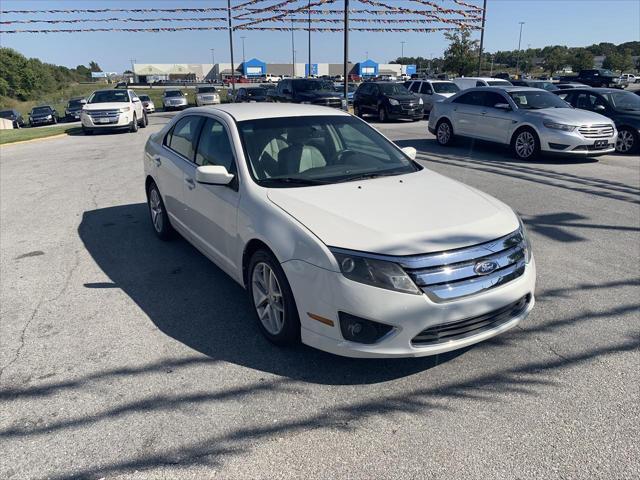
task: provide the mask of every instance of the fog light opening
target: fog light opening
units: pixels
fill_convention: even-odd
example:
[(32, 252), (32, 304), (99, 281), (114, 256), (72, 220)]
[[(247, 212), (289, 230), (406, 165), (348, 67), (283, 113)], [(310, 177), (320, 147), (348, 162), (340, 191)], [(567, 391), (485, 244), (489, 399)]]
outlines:
[(344, 339), (350, 341), (365, 344), (371, 344), (375, 343), (390, 332), (393, 328), (392, 326), (379, 323), (339, 311), (339, 316), (341, 332)]

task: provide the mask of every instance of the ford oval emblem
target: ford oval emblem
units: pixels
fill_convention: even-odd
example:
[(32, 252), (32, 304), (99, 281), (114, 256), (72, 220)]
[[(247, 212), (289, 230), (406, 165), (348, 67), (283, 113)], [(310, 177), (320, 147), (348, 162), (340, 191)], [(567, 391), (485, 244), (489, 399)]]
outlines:
[(481, 261), (475, 264), (474, 268), (474, 272), (479, 275), (487, 275), (493, 272), (499, 268), (499, 264), (494, 261), (488, 261)]

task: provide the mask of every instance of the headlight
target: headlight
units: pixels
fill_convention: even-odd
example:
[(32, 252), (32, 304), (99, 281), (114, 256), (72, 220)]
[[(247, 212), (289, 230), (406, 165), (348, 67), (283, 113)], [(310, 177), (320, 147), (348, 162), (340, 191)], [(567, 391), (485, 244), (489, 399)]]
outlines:
[(523, 239), (524, 249), (525, 263), (529, 263), (532, 256), (532, 252), (530, 240), (523, 221), (519, 216), (517, 216), (520, 227), (519, 229)]
[(400, 104), (398, 100), (391, 98), (389, 100), (390, 105), (397, 106)]
[(576, 129), (577, 127), (572, 125), (568, 125), (549, 121), (544, 121), (543, 123), (545, 127), (552, 129), (556, 129), (564, 131), (570, 132)]
[(52, 119), (52, 115), (50, 114), (46, 116), (46, 119)]
[(123, 107), (119, 109), (119, 112), (124, 113), (124, 112), (128, 112), (130, 109), (130, 107), (126, 106), (128, 107)]
[(418, 102), (421, 106), (423, 103), (423, 102), (422, 98), (419, 98), (419, 102)]
[(414, 294), (421, 294), (421, 292), (402, 268), (396, 263), (380, 260), (368, 257), (342, 250), (332, 249), (331, 250), (339, 265), (341, 273), (347, 278), (353, 281), (390, 290)]

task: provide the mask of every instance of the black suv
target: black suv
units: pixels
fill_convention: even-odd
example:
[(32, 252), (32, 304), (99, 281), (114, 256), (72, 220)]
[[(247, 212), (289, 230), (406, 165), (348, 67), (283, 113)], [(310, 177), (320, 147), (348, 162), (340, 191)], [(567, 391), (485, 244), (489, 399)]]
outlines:
[(68, 121), (80, 120), (80, 114), (84, 105), (86, 104), (86, 100), (82, 97), (77, 97), (69, 100), (69, 101), (65, 110), (65, 120)]
[(375, 114), (382, 123), (391, 119), (409, 119), (417, 121), (423, 118), (423, 103), (422, 99), (405, 88), (402, 84), (391, 82), (366, 82), (361, 84), (355, 93), (353, 102), (355, 115), (361, 117), (366, 114)]
[(300, 103), (305, 103), (328, 106), (338, 108), (342, 108), (343, 104), (341, 97), (333, 90), (333, 86), (330, 81), (315, 79), (284, 79), (279, 82), (276, 90), (272, 97), (273, 101), (277, 102)]
[(57, 123), (58, 119), (58, 115), (55, 109), (50, 106), (47, 105), (43, 106), (33, 107), (29, 115), (29, 122), (31, 127), (47, 124), (53, 124)]
[(13, 109), (8, 110), (4, 110), (0, 111), (0, 117), (7, 120), (11, 120), (14, 128), (21, 128), (25, 126), (23, 117), (17, 110)]
[(640, 97), (630, 92), (604, 88), (589, 88), (577, 89), (554, 91), (558, 96), (576, 108), (588, 110), (601, 114), (613, 120), (618, 132), (618, 138), (616, 144), (616, 150), (620, 153), (634, 153), (640, 149)]
[(619, 77), (609, 70), (605, 69), (588, 69), (580, 71), (577, 77), (573, 76), (561, 77), (561, 81), (566, 82), (564, 81), (578, 82), (593, 87), (616, 87), (621, 88)]
[(267, 94), (267, 88), (261, 87), (242, 87), (238, 89), (233, 102), (240, 103), (264, 102), (268, 101)]

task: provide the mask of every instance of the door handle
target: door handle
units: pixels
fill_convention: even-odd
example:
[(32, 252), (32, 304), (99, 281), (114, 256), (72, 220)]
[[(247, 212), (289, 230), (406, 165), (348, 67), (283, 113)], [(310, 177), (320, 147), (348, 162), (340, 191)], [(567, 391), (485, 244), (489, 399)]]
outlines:
[(487, 112), (487, 110), (482, 110), (481, 113), (483, 115), (485, 115)]
[(195, 187), (195, 183), (193, 179), (187, 177), (186, 179), (185, 177), (185, 182), (190, 190), (194, 189)]
[(161, 162), (162, 163), (159, 155), (156, 155), (152, 157), (154, 162), (155, 162), (156, 166), (161, 166)]

